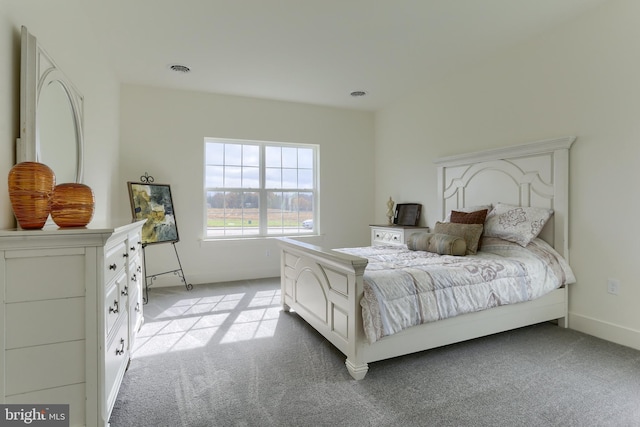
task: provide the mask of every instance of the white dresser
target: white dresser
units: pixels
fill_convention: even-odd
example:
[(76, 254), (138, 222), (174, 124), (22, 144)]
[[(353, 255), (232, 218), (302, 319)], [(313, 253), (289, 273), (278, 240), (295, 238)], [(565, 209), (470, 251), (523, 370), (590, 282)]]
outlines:
[(371, 245), (404, 245), (410, 235), (416, 232), (429, 232), (429, 227), (410, 226), (390, 225), (370, 225), (371, 233)]
[(62, 229), (47, 226), (42, 230), (0, 230), (0, 289), (4, 297), (0, 309), (0, 344), (0, 395), (3, 403), (70, 404), (70, 426), (106, 426), (129, 360), (135, 336), (142, 323), (142, 287), (144, 280), (141, 241), (141, 228), (144, 221), (120, 226), (101, 226), (92, 224), (88, 228)]

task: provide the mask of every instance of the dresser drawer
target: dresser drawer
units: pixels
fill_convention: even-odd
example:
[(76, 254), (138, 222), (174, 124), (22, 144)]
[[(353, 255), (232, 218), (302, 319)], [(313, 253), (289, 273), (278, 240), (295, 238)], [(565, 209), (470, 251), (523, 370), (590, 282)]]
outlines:
[(85, 381), (85, 340), (78, 340), (51, 344), (27, 347), (5, 351), (5, 366), (12, 367), (5, 370), (5, 392), (7, 396), (81, 383)]
[(5, 348), (9, 349), (61, 342), (80, 340), (85, 338), (85, 297), (80, 298), (63, 298), (50, 300), (8, 304), (5, 307), (5, 322), (6, 327), (5, 340)]
[(142, 292), (136, 289), (134, 293), (130, 294), (129, 299), (129, 324), (130, 338), (129, 349), (133, 353), (136, 335), (142, 323), (143, 305), (142, 296)]
[(117, 321), (122, 311), (126, 310), (127, 297), (121, 298), (121, 294), (127, 283), (127, 278), (125, 272), (121, 272), (121, 274), (112, 284), (107, 287), (107, 291), (105, 297), (106, 328), (106, 335), (109, 336), (113, 327)]
[(105, 374), (104, 389), (107, 400), (107, 404), (106, 408), (112, 408), (118, 392), (119, 386), (129, 359), (128, 343), (128, 316), (126, 308), (123, 308), (123, 313), (116, 325), (115, 332), (107, 343), (107, 348), (105, 356)]
[(128, 275), (129, 273), (130, 287), (135, 288), (141, 289), (143, 281), (143, 276), (142, 272), (141, 261), (139, 257), (133, 259), (129, 264)]
[(117, 283), (119, 290), (119, 295), (122, 305), (126, 303), (131, 292), (132, 284), (127, 276), (131, 274), (128, 270), (125, 277), (119, 276)]
[(128, 252), (130, 257), (132, 257), (140, 253), (142, 246), (142, 241), (140, 233), (135, 232), (129, 234), (127, 242), (128, 242), (127, 247)]
[(128, 253), (126, 249), (126, 242), (120, 242), (108, 251), (105, 258), (105, 272), (104, 270), (105, 283), (109, 283), (117, 274), (123, 270), (128, 260)]
[(84, 297), (86, 281), (85, 274), (85, 248), (65, 248), (63, 249), (48, 249), (15, 251), (6, 254), (4, 275), (7, 284), (5, 292), (5, 299), (6, 303), (74, 297)]

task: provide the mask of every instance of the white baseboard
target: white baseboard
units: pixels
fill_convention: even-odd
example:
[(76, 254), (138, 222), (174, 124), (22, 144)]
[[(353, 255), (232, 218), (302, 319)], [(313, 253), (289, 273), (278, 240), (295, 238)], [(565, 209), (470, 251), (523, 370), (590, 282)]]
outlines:
[[(279, 269), (271, 271), (265, 271), (258, 274), (242, 274), (237, 272), (225, 275), (217, 273), (194, 274), (184, 271), (185, 276), (188, 283), (194, 286), (201, 284), (222, 283), (261, 279), (275, 277), (279, 277), (280, 273)], [(150, 287), (154, 287), (158, 288), (163, 287), (177, 287), (184, 286), (177, 275), (171, 274), (167, 274), (165, 275), (159, 276), (151, 283)]]
[(640, 350), (640, 331), (635, 330), (618, 325), (581, 315), (569, 313), (569, 327), (580, 332), (622, 345)]

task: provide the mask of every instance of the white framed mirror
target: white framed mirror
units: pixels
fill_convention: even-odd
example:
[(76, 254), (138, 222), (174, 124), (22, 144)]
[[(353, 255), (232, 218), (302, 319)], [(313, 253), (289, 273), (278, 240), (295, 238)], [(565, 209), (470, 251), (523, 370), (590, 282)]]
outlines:
[(21, 32), (21, 41), (20, 136), (16, 146), (16, 163), (27, 161), (34, 161), (46, 164), (53, 170), (56, 176), (56, 183), (82, 182), (83, 162), (83, 97), (52, 59), (37, 42), (36, 38), (23, 26)]

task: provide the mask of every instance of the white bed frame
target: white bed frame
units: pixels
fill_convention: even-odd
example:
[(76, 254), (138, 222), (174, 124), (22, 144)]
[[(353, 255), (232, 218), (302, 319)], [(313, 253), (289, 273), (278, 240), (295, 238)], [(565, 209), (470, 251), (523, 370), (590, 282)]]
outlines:
[[(351, 376), (357, 380), (363, 379), (368, 371), (368, 363), (480, 337), (546, 321), (556, 320), (561, 327), (568, 327), (568, 292), (565, 286), (533, 301), (504, 306), (416, 326), (369, 344), (364, 335), (360, 302), (363, 292), (363, 274), (367, 263), (366, 259), (326, 249), (283, 237), (281, 241), (281, 295), (284, 312), (292, 309), (348, 357), (345, 363)], [(436, 161), (438, 172), (439, 213), (444, 217), (452, 209), (499, 202), (528, 206), (551, 207), (555, 213), (540, 235), (568, 260), (569, 256), (568, 225), (569, 150), (576, 137), (566, 137), (486, 151), (443, 158)]]

